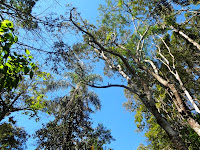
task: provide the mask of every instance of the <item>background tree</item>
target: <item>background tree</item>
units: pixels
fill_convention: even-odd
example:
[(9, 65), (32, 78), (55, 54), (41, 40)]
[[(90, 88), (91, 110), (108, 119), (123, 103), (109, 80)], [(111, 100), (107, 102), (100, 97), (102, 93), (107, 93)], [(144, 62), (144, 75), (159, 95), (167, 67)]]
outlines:
[(12, 121), (13, 123), (9, 122), (11, 123), (4, 123), (0, 124), (0, 145), (1, 149), (17, 149), (22, 150), (26, 148), (26, 141), (28, 137), (28, 134), (21, 128), (14, 126), (15, 122), (13, 122), (13, 119)]
[(1, 11), (0, 9), (1, 15), (1, 19), (8, 19), (14, 23), (17, 28), (17, 25), (22, 27), (23, 28), (30, 30), (36, 28), (37, 28), (37, 26), (39, 19), (35, 19), (37, 18), (32, 15), (32, 10), (38, 0), (2, 0), (0, 1), (0, 5)]
[[(62, 137), (59, 137), (63, 143), (64, 147), (73, 147), (74, 143), (70, 142), (71, 141), (77, 140), (76, 147), (90, 148), (103, 148), (103, 145), (113, 140), (109, 130), (101, 125), (94, 129), (92, 128), (90, 119), (89, 118), (89, 113), (93, 112), (86, 100), (89, 99), (91, 103), (98, 96), (91, 92), (87, 92), (85, 86), (81, 82), (81, 89), (78, 88), (79, 93), (75, 92), (73, 95), (68, 108), (73, 109), (68, 113), (62, 113), (66, 108), (59, 110), (54, 107), (63, 103), (62, 99), (56, 102), (46, 101), (46, 94), (49, 90), (45, 88), (51, 78), (50, 74), (41, 71), (35, 64), (31, 62), (33, 58), (27, 48), (25, 51), (28, 57), (23, 54), (20, 50), (28, 47), (30, 49), (50, 55), (49, 56), (45, 63), (49, 63), (53, 60), (56, 65), (62, 66), (61, 63), (58, 64), (59, 60), (65, 60), (64, 65), (62, 65), (68, 69), (73, 69), (73, 67), (82, 56), (77, 57), (74, 52), (70, 51), (67, 53), (62, 49), (71, 48), (59, 41), (54, 43), (53, 51), (48, 51), (38, 48), (42, 45), (31, 46), (30, 42), (18, 41), (17, 37), (13, 38), (11, 34), (10, 34), (12, 42), (19, 45), (9, 50), (10, 58), (18, 57), (15, 62), (11, 64), (10, 59), (6, 64), (10, 70), (15, 70), (11, 73), (18, 76), (11, 81), (10, 80), (11, 75), (6, 77), (10, 78), (6, 81), (12, 86), (7, 85), (1, 93), (1, 121), (13, 112), (24, 110), (26, 114), (30, 114), (30, 117), (37, 116), (38, 111), (43, 111), (54, 114), (57, 118), (54, 122), (50, 122), (47, 126), (59, 126), (57, 134), (63, 131), (63, 126), (67, 127), (65, 130), (70, 132), (67, 144), (63, 141)], [(19, 31), (16, 29), (25, 29), (26, 33), (30, 32), (34, 34), (39, 32), (42, 33), (41, 29), (50, 32), (48, 33), (53, 33), (53, 31), (59, 29), (60, 23), (50, 17), (51, 18), (46, 17), (42, 20), (32, 14), (32, 10), (37, 0), (33, 1), (25, 0), (26, 1), (17, 0), (15, 1), (1, 1), (0, 5), (1, 9), (1, 19), (8, 18), (14, 22), (15, 26), (15, 31)], [(7, 134), (12, 134), (12, 139), (17, 139), (12, 144), (11, 140), (3, 145), (1, 145), (7, 148), (15, 148), (15, 143), (19, 143), (18, 148), (21, 146), (18, 136), (14, 131), (15, 128), (19, 129), (13, 124), (1, 122), (1, 129), (4, 130), (5, 124), (10, 127), (10, 132)], [(17, 132), (25, 133), (21, 137), (21, 143), (25, 144), (27, 136), (24, 130), (22, 129)], [(51, 69), (58, 74), (59, 67), (55, 66)], [(80, 45), (74, 45), (73, 49), (81, 50)], [(13, 33), (13, 24), (9, 21), (9, 27)], [(39, 147), (44, 146), (45, 140), (40, 143)], [(75, 96), (78, 94), (78, 100), (76, 101), (73, 96)], [(10, 116), (11, 123), (16, 122)], [(81, 100), (81, 96), (84, 92), (88, 95), (82, 95), (83, 100)], [(18, 32), (14, 32), (21, 37), (22, 35)], [(26, 75), (30, 75), (31, 81), (29, 79)], [(60, 134), (55, 136), (52, 132), (52, 136), (58, 137)], [(99, 107), (99, 105), (95, 103), (95, 107)], [(65, 103), (65, 104), (68, 98), (66, 95)], [(42, 136), (46, 136), (44, 131)], [(3, 141), (7, 137), (2, 137)], [(65, 118), (62, 122), (63, 116), (63, 114)], [(39, 41), (38, 38), (33, 40)], [(2, 60), (4, 57), (2, 52), (2, 54)], [(7, 67), (2, 66), (3, 69)], [(76, 134), (77, 139), (74, 138)], [(86, 90), (81, 92), (82, 89)], [(28, 40), (28, 37), (24, 38)], [(4, 71), (4, 77), (6, 75)], [(63, 85), (65, 88), (67, 85)], [(9, 90), (5, 89), (9, 87)], [(62, 121), (61, 125), (59, 121)], [(54, 148), (56, 145), (54, 142)], [(73, 117), (73, 120), (70, 118)], [(49, 132), (50, 128), (48, 128)], [(84, 131), (84, 133), (80, 132)]]
[(87, 69), (80, 63), (74, 71), (76, 73), (70, 72), (65, 74), (65, 77), (68, 77), (72, 81), (61, 80), (57, 82), (53, 82), (47, 87), (53, 91), (54, 90), (61, 88), (71, 87), (69, 94), (62, 97), (58, 97), (52, 102), (48, 108), (50, 113), (56, 118), (42, 127), (44, 128), (37, 131), (35, 137), (39, 138), (38, 139), (38, 147), (39, 149), (43, 148), (48, 149), (103, 149), (104, 144), (107, 144), (114, 140), (111, 135), (110, 130), (107, 130), (101, 123), (95, 128), (92, 127), (92, 123), (89, 115), (100, 109), (100, 101), (97, 95), (93, 92), (88, 89), (87, 83), (98, 81), (101, 81), (101, 77), (97, 75), (89, 74)]

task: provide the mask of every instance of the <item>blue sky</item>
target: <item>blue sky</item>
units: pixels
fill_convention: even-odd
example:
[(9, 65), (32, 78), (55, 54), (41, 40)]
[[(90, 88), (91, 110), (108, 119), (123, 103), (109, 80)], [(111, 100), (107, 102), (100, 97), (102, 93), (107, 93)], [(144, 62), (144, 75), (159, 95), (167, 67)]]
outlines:
[[(93, 89), (99, 96), (102, 102), (102, 106), (101, 110), (92, 116), (95, 125), (102, 122), (104, 126), (111, 130), (111, 132), (116, 141), (112, 142), (108, 147), (112, 148), (115, 150), (136, 150), (140, 143), (145, 143), (145, 139), (142, 133), (135, 133), (136, 127), (134, 123), (134, 113), (125, 112), (125, 108), (122, 107), (122, 104), (128, 100), (124, 97), (124, 93), (122, 88), (110, 88), (108, 89)], [(50, 11), (54, 11), (58, 13), (65, 13), (65, 5), (70, 2), (73, 6), (77, 7), (83, 18), (88, 20), (94, 24), (98, 16), (98, 8), (99, 4), (106, 3), (102, 0), (45, 0), (41, 0), (43, 1), (36, 6), (36, 13), (48, 14)], [(33, 133), (35, 129), (41, 128), (41, 123), (44, 123), (51, 119), (51, 117), (44, 115), (40, 122), (37, 123), (33, 120), (29, 120), (28, 117), (22, 117), (19, 113), (17, 118), (20, 118), (18, 125), (23, 126), (31, 133)], [(111, 83), (117, 83), (122, 82), (120, 78), (111, 79), (105, 78), (104, 80), (104, 84)], [(102, 70), (103, 68), (102, 64), (97, 65), (97, 73), (103, 74)], [(36, 147), (29, 145), (35, 141), (29, 140), (28, 147), (31, 150)]]

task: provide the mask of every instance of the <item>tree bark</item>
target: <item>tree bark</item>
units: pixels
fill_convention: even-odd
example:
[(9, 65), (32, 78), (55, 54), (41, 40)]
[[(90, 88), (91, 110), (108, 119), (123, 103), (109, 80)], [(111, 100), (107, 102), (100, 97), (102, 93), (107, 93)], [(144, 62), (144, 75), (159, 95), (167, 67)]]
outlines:
[(177, 33), (178, 33), (186, 39), (189, 41), (187, 42), (190, 42), (192, 44), (200, 51), (200, 44), (199, 44), (192, 39), (184, 33), (181, 31), (177, 29), (173, 26), (170, 26), (171, 30), (172, 29)]
[(174, 98), (172, 98), (172, 99), (176, 106), (178, 111), (188, 123), (191, 128), (200, 136), (200, 126), (198, 122), (194, 119), (193, 118), (191, 114), (188, 112), (190, 112), (186, 106), (184, 102), (181, 98), (179, 94), (179, 93), (175, 87), (175, 85), (170, 83), (166, 80), (164, 79), (159, 75), (151, 71), (146, 69), (146, 71), (150, 73), (155, 79), (161, 83), (159, 84), (161, 84), (166, 87), (170, 89), (170, 90), (173, 94)]
[(157, 121), (158, 124), (163, 128), (170, 138), (174, 145), (177, 149), (178, 150), (188, 150), (188, 149), (182, 141), (182, 140), (179, 135), (171, 126), (166, 119), (162, 117), (162, 116), (158, 111), (158, 110), (154, 104), (153, 106), (151, 102), (150, 104), (147, 100), (146, 101), (145, 94), (140, 94), (142, 95), (138, 95), (141, 100), (143, 103), (147, 108), (155, 117)]
[(7, 112), (2, 112), (0, 116), (0, 123), (5, 117)]

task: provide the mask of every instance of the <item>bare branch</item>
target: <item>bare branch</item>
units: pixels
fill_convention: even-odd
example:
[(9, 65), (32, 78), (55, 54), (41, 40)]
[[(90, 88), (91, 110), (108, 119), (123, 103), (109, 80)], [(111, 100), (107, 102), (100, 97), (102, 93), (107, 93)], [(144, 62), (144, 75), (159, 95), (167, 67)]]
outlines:
[(150, 63), (155, 73), (158, 74), (158, 70), (154, 63), (150, 60), (144, 60), (144, 62), (146, 62)]
[(18, 99), (24, 92), (25, 91), (23, 91), (19, 93), (12, 102), (8, 108), (8, 112), (14, 104)]
[[(157, 53), (160, 55), (163, 60), (164, 58), (164, 60), (169, 66), (169, 61), (163, 56), (165, 55), (162, 55), (160, 47), (156, 44), (152, 43), (154, 45), (157, 47), (158, 51)], [(153, 40), (156, 41), (154, 36), (152, 35)]]
[[(143, 48), (143, 43), (145, 42), (143, 40), (147, 33), (148, 32), (150, 26), (148, 26), (143, 35), (140, 35), (141, 38), (140, 39), (137, 46), (137, 50), (136, 50), (136, 57), (139, 58), (139, 50)], [(140, 46), (141, 42), (142, 42), (142, 45)], [(143, 42), (142, 41), (143, 41)]]
[(123, 62), (127, 68), (132, 74), (133, 76), (135, 73), (135, 72), (133, 68), (132, 68), (124, 57), (118, 53), (111, 51), (108, 50), (97, 41), (96, 40), (94, 36), (90, 33), (81, 28), (80, 26), (73, 21), (72, 16), (72, 11), (76, 8), (73, 8), (70, 13), (70, 20), (73, 24), (74, 26), (78, 28), (78, 29), (92, 38), (93, 39), (89, 42), (92, 42), (97, 45), (100, 49), (102, 51), (107, 52), (111, 54), (120, 58)]
[(94, 49), (97, 53), (101, 55), (104, 60), (108, 63), (111, 68), (118, 70), (119, 73), (126, 79), (128, 83), (131, 82), (130, 77), (126, 75), (126, 74), (122, 69), (120, 65), (116, 66), (104, 55), (103, 50), (101, 53), (100, 50), (96, 49)]
[(168, 52), (172, 58), (173, 64), (172, 63), (174, 70), (175, 68), (175, 60), (173, 55), (172, 54), (170, 49), (166, 43), (161, 36), (158, 35), (159, 38), (161, 39), (168, 51)]
[(197, 16), (198, 13), (196, 11), (195, 14), (183, 23), (180, 25), (185, 25), (190, 22), (193, 17)]
[(138, 90), (137, 92), (136, 90), (124, 85), (116, 84), (110, 84), (103, 86), (99, 86), (88, 84), (87, 83), (88, 86), (96, 88), (104, 88), (117, 87), (121, 87), (126, 89), (134, 93), (134, 94), (138, 94)]

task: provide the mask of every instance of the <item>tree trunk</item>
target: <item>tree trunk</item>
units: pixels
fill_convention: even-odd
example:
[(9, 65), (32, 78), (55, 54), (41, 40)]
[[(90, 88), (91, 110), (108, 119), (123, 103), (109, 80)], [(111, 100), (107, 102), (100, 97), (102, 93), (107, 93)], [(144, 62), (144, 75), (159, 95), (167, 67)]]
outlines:
[(140, 94), (142, 95), (138, 95), (141, 100), (143, 103), (147, 108), (155, 117), (157, 121), (158, 124), (163, 128), (170, 138), (174, 145), (177, 149), (178, 150), (188, 150), (188, 149), (182, 141), (182, 140), (179, 135), (171, 126), (166, 119), (162, 117), (162, 116), (158, 111), (156, 107), (156, 106), (151, 103), (148, 102), (147, 99), (144, 94)]
[(181, 31), (177, 29), (173, 26), (170, 26), (171, 30), (172, 29), (177, 33), (178, 33), (186, 39), (189, 41), (187, 42), (190, 42), (192, 44), (200, 51), (200, 44), (199, 44), (192, 39), (187, 35)]
[(157, 74), (154, 74), (156, 73), (150, 71), (149, 69), (148, 71), (149, 73), (154, 76), (157, 81), (158, 81), (164, 86), (170, 89), (170, 90), (173, 94), (173, 98), (172, 99), (177, 108), (178, 111), (182, 116), (185, 120), (187, 120), (188, 123), (191, 128), (200, 136), (200, 126), (198, 122), (193, 118), (191, 114), (188, 113), (188, 109), (185, 104), (181, 97), (180, 97), (179, 93), (175, 87), (175, 85), (173, 84), (171, 84), (167, 81)]
[(0, 122), (3, 120), (6, 114), (6, 113), (3, 112), (0, 116)]
[(188, 109), (187, 106), (184, 105), (183, 101), (179, 95), (178, 91), (176, 89), (173, 84), (169, 84), (169, 86), (168, 86), (174, 95), (176, 97), (171, 99), (174, 101), (178, 101), (179, 103), (180, 101), (179, 106), (176, 107), (180, 108), (178, 110), (179, 112), (188, 123), (191, 128), (200, 136), (200, 126), (198, 122), (193, 118), (191, 114), (188, 113)]

